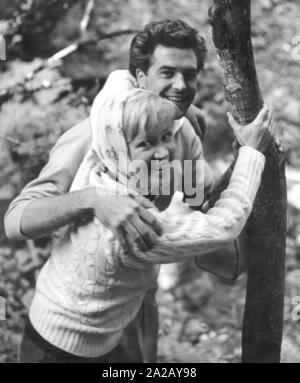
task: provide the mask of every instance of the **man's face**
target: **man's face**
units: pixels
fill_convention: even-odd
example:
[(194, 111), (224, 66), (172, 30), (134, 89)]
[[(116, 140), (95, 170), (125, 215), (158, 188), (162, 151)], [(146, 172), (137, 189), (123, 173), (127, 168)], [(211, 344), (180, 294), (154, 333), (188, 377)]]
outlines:
[(138, 86), (144, 89), (152, 91), (160, 96), (169, 100), (177, 106), (178, 110), (177, 118), (184, 116), (187, 110), (193, 101), (196, 91), (198, 69), (197, 71), (197, 58), (193, 49), (185, 49), (170, 47), (166, 47), (161, 45), (157, 45), (153, 53), (150, 66), (147, 74), (138, 69), (137, 72), (137, 76)]

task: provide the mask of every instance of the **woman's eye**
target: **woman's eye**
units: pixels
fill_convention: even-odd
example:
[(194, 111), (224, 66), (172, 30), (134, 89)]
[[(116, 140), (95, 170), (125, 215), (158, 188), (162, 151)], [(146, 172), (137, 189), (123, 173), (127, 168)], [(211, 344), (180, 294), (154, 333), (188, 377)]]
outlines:
[(140, 148), (144, 148), (149, 146), (149, 142), (147, 141), (140, 141), (142, 142), (138, 143), (137, 147)]
[(166, 142), (172, 141), (170, 140), (174, 137), (173, 136), (172, 132), (170, 132), (166, 133), (163, 137), (163, 140)]

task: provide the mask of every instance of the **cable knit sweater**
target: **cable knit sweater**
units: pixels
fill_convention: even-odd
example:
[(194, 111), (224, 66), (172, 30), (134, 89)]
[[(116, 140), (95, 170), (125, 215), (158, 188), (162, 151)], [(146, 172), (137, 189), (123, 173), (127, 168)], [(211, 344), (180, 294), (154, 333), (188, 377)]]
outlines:
[[(213, 208), (205, 214), (192, 210), (182, 202), (182, 193), (176, 192), (169, 207), (163, 213), (153, 209), (152, 214), (156, 216), (163, 228), (163, 235), (159, 237), (152, 251), (142, 252), (135, 248), (134, 255), (124, 253), (117, 241), (113, 240), (112, 234), (96, 218), (90, 223), (78, 225), (70, 225), (60, 230), (54, 237), (52, 255), (39, 274), (36, 291), (29, 313), (30, 319), (35, 328), (47, 341), (68, 352), (85, 357), (94, 357), (106, 354), (114, 348), (120, 340), (124, 329), (135, 317), (147, 292), (155, 286), (158, 270), (158, 264), (176, 262), (214, 250), (235, 239), (241, 232), (249, 215), (258, 189), (265, 160), (263, 155), (257, 151), (248, 147), (241, 147), (239, 155), (229, 185)], [(93, 147), (86, 156), (75, 178), (72, 188), (74, 190), (91, 185), (97, 185), (107, 191), (112, 186), (112, 182), (107, 175), (99, 175), (97, 171), (97, 151), (103, 163), (110, 165), (104, 153), (111, 153), (111, 149), (107, 151), (97, 145), (120, 144), (120, 140), (112, 140), (107, 134), (111, 134), (111, 130), (104, 129), (106, 136), (104, 140), (93, 132)], [(121, 129), (114, 108), (109, 100), (108, 108), (112, 111), (111, 115), (106, 108), (104, 114), (106, 118), (117, 119), (117, 124), (111, 123), (110, 128), (116, 126), (119, 133)]]
[(175, 196), (169, 208), (160, 214), (160, 219), (164, 226), (165, 231), (153, 251), (144, 253), (136, 252), (136, 261), (142, 268), (127, 267), (123, 264), (119, 246), (116, 243), (114, 256), (108, 252), (97, 252), (96, 249), (101, 241), (96, 225), (92, 231), (86, 226), (87, 241), (78, 248), (70, 239), (70, 228), (66, 228), (57, 239), (51, 257), (40, 272), (37, 283), (37, 289), (29, 313), (32, 323), (36, 329), (46, 340), (60, 348), (74, 354), (89, 357), (100, 356), (112, 350), (118, 343), (126, 326), (135, 316), (141, 304), (146, 291), (154, 285), (157, 277), (157, 267), (151, 263), (175, 262), (218, 248), (239, 235), (250, 213), (260, 181), (264, 165), (264, 155), (248, 147), (242, 147), (228, 187), (222, 194), (220, 199), (212, 209), (206, 214), (190, 210)]

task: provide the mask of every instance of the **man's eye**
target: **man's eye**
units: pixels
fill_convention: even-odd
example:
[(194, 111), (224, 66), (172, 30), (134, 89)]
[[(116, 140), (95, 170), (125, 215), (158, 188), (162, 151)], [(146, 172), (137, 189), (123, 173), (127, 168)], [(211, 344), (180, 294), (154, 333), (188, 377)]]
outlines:
[(173, 76), (173, 72), (168, 70), (164, 70), (166, 71), (162, 71), (161, 73), (163, 77), (167, 78), (171, 78)]

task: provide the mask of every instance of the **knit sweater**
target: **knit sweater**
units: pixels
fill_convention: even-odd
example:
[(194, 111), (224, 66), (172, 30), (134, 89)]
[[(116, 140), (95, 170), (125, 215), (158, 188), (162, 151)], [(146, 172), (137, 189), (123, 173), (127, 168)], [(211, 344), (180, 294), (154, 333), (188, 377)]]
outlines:
[(78, 242), (79, 248), (70, 238), (71, 233), (77, 228), (65, 227), (56, 238), (51, 256), (39, 274), (36, 292), (30, 310), (29, 316), (36, 330), (48, 341), (58, 347), (73, 354), (89, 357), (100, 356), (112, 350), (119, 342), (124, 328), (134, 317), (138, 311), (145, 294), (155, 283), (157, 275), (156, 263), (163, 263), (179, 261), (217, 249), (238, 236), (243, 228), (251, 210), (258, 189), (265, 160), (263, 155), (257, 151), (248, 147), (242, 147), (228, 187), (222, 194), (219, 201), (205, 214), (192, 210), (182, 202), (180, 196), (176, 193), (169, 208), (163, 212), (153, 211), (164, 227), (164, 234), (159, 239), (153, 251), (143, 253), (135, 249), (135, 256), (133, 264), (130, 257), (123, 254), (117, 242), (111, 242), (114, 251), (96, 251), (101, 249), (101, 240), (97, 228), (97, 224), (93, 223), (93, 230), (87, 226), (81, 228), (85, 233), (86, 243)]

